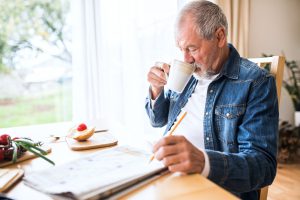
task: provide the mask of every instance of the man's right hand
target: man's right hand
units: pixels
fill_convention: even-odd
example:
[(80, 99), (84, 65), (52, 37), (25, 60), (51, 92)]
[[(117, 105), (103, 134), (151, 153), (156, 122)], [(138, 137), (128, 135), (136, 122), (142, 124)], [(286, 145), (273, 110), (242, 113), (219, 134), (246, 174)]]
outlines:
[(160, 64), (156, 64), (156, 66), (151, 67), (151, 68), (147, 75), (148, 82), (150, 83), (151, 87), (152, 98), (153, 100), (157, 98), (157, 97), (161, 92), (164, 86), (167, 82), (166, 78), (166, 74), (170, 74), (169, 73), (170, 66), (168, 64), (164, 63), (158, 63)]

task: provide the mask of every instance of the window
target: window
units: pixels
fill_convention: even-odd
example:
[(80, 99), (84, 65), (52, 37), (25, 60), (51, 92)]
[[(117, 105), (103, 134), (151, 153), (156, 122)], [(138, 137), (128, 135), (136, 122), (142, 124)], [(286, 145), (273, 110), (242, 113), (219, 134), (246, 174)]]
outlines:
[[(183, 0), (174, 1), (170, 0), (162, 2), (158, 0), (152, 1), (127, 0), (97, 1), (43, 0), (12, 1), (0, 2), (0, 7), (3, 12), (0, 13), (0, 43), (0, 127), (6, 127), (76, 120), (91, 120), (101, 118), (107, 118), (141, 130), (150, 126), (144, 110), (144, 101), (149, 87), (146, 77), (149, 68), (157, 61), (168, 62), (177, 57), (179, 51), (175, 46), (173, 27), (178, 9), (183, 4)], [(72, 19), (71, 17), (70, 7), (72, 7)], [(70, 52), (71, 44), (74, 49)], [(140, 124), (135, 122), (142, 119)], [(71, 37), (75, 39), (71, 43)], [(71, 30), (72, 23), (73, 36)]]
[(70, 120), (72, 115), (72, 69), (71, 65), (72, 55), (70, 51), (71, 41), (71, 27), (69, 21), (70, 2), (66, 0), (19, 0), (15, 1), (0, 1), (0, 97), (0, 128), (15, 126), (45, 123)]
[(176, 1), (170, 0), (164, 1), (156, 0), (152, 1), (140, 0), (112, 0), (110, 1), (72, 1), (72, 7), (76, 23), (73, 27), (73, 46), (75, 47), (73, 53), (74, 57), (73, 62), (74, 71), (73, 76), (73, 84), (76, 89), (73, 100), (74, 108), (73, 116), (76, 121), (80, 121), (86, 119), (105, 119), (113, 122), (117, 122), (132, 130), (131, 133), (149, 132), (153, 131), (145, 112), (144, 106), (145, 100), (149, 86), (146, 76), (150, 68), (156, 61), (167, 62), (176, 57), (178, 51), (175, 45), (173, 26), (178, 6)]

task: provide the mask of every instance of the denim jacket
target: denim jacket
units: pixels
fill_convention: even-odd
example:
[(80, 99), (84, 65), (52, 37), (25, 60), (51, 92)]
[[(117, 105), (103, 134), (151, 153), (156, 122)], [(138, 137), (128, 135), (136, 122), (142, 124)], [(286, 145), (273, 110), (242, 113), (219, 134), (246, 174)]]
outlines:
[[(230, 54), (228, 59), (223, 66), (218, 77), (208, 86), (206, 104), (205, 103), (204, 121), (198, 123), (203, 123), (205, 149), (209, 158), (210, 168), (209, 179), (243, 199), (258, 199), (258, 193), (259, 189), (272, 183), (276, 173), (277, 161), (276, 162), (277, 146), (278, 122), (279, 118), (276, 88), (274, 77), (269, 73), (248, 60), (241, 57), (233, 46), (229, 43)], [(169, 90), (161, 92), (152, 109), (149, 95), (146, 99), (146, 110), (153, 127), (162, 127), (167, 124), (165, 133), (169, 130), (196, 87), (197, 81), (193, 76), (181, 94)]]

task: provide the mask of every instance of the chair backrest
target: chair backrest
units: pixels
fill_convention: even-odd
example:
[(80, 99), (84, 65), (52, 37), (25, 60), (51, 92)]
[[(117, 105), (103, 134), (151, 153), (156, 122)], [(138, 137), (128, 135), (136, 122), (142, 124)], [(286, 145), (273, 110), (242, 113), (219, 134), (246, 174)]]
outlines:
[(270, 57), (254, 58), (249, 58), (249, 60), (255, 63), (259, 66), (263, 68), (268, 64), (270, 64), (270, 73), (274, 75), (276, 82), (277, 94), (278, 98), (278, 102), (280, 102), (281, 89), (283, 77), (284, 66), (285, 62), (285, 58), (282, 56), (274, 56)]
[[(255, 63), (259, 66), (263, 68), (268, 64), (270, 64), (270, 73), (274, 75), (276, 83), (277, 92), (278, 100), (278, 104), (280, 101), (281, 89), (283, 77), (284, 66), (285, 62), (285, 58), (282, 56), (272, 56), (272, 57), (252, 58), (248, 59)], [(268, 189), (268, 185), (260, 190), (260, 200), (267, 200)]]

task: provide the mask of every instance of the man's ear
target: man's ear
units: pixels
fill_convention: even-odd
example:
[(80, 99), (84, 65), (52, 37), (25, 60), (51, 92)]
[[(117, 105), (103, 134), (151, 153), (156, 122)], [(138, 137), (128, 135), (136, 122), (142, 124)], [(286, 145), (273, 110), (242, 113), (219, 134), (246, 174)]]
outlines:
[(218, 47), (224, 47), (222, 46), (226, 45), (226, 36), (224, 27), (220, 27), (216, 30), (215, 35), (218, 42)]

